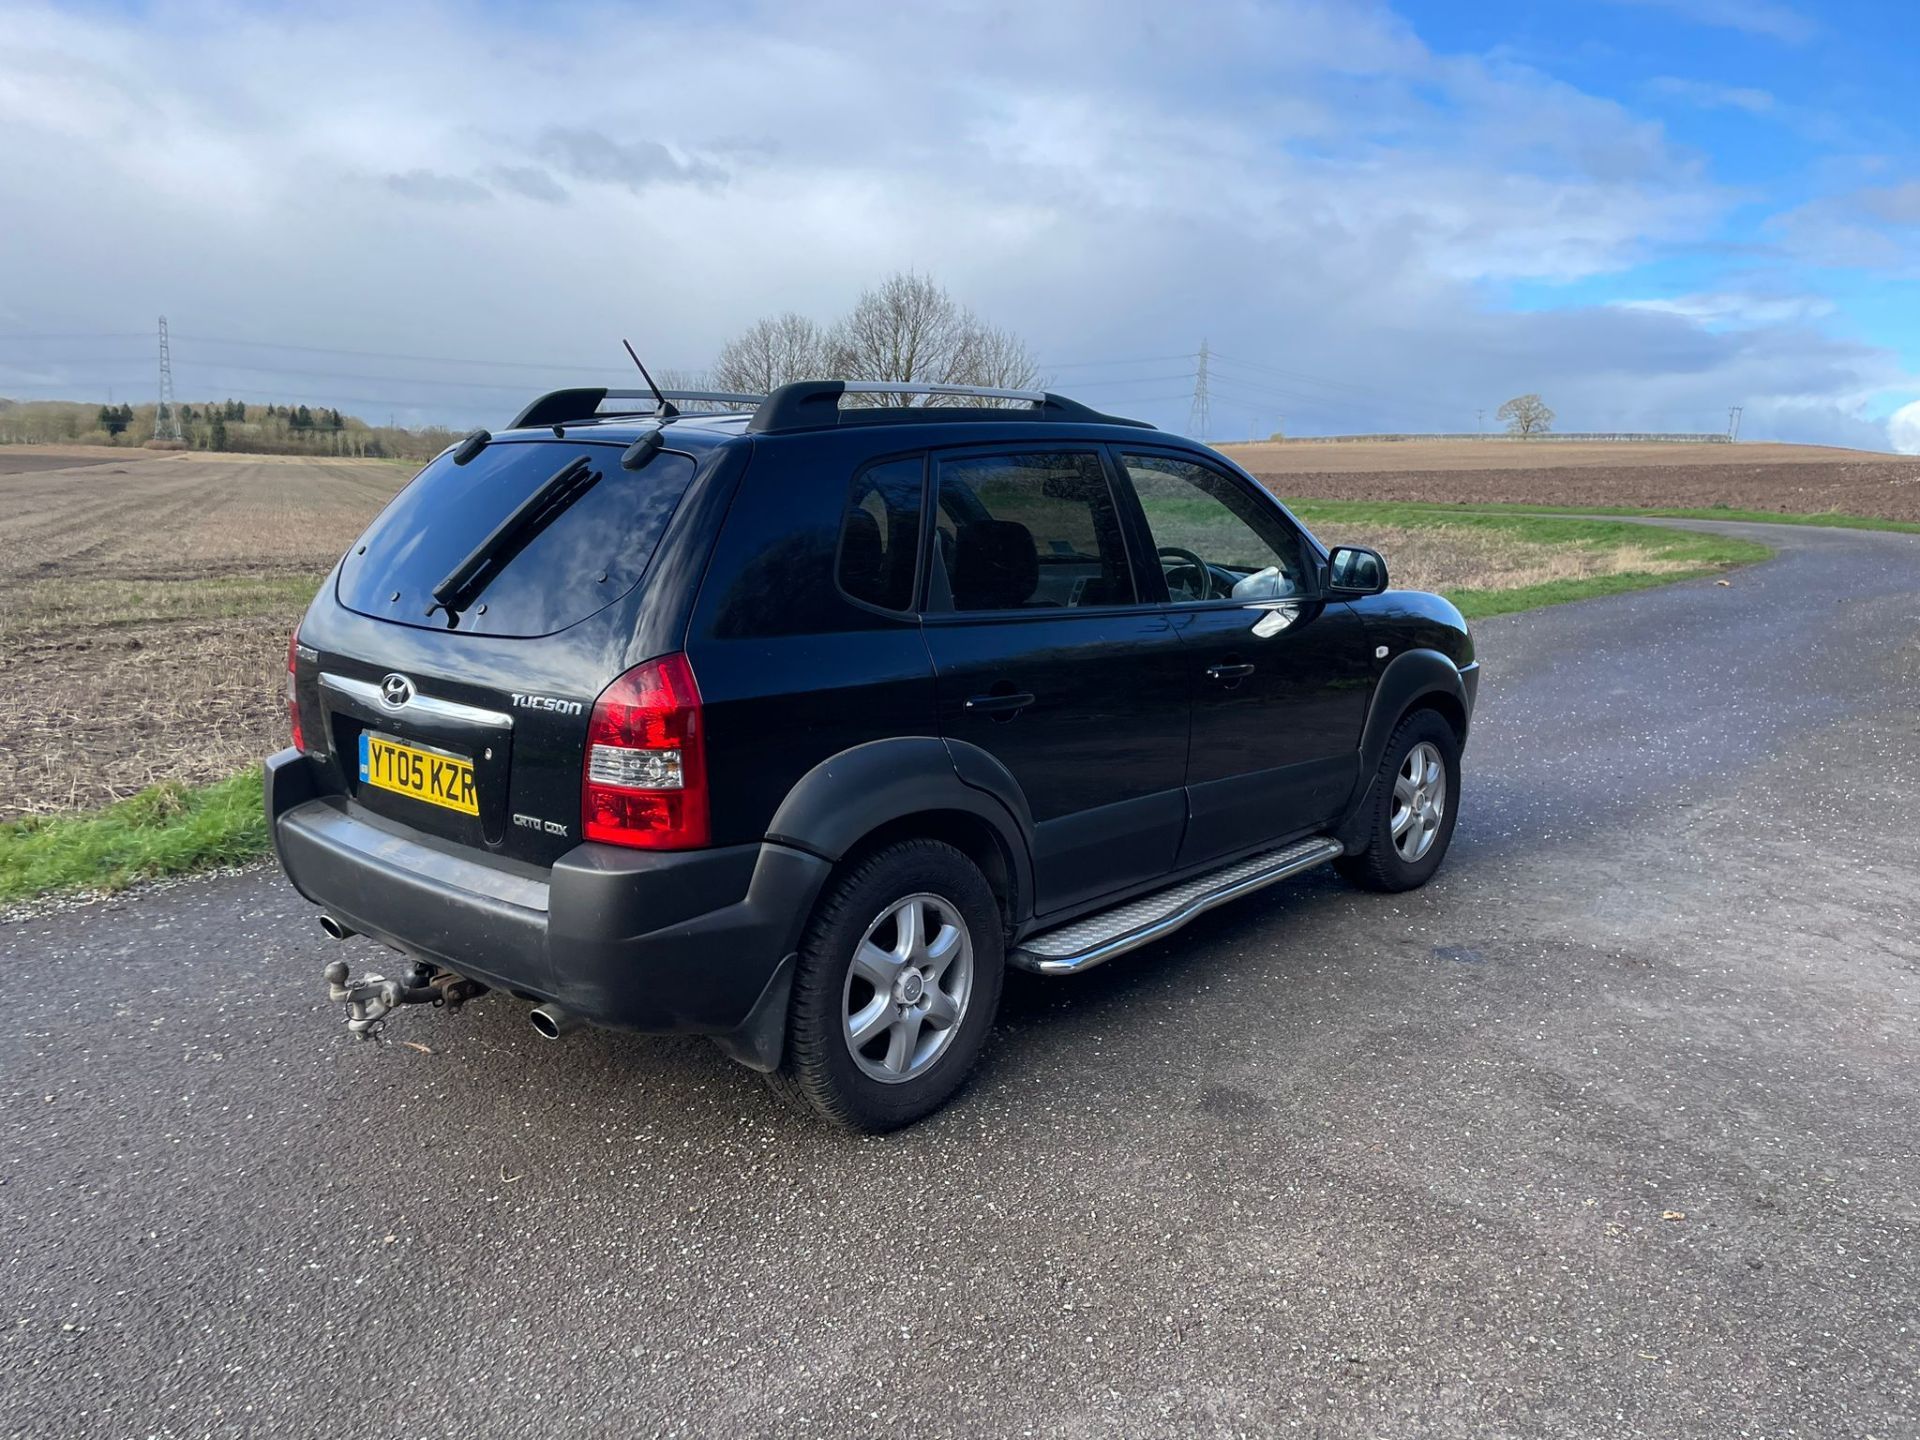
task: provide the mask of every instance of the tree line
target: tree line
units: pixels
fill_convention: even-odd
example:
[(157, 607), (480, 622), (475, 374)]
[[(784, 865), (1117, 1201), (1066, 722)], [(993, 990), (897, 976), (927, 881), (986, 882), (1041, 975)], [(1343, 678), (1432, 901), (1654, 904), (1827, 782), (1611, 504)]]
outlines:
[[(412, 430), (394, 426), (375, 426), (332, 407), (300, 404), (260, 404), (228, 399), (199, 404), (182, 402), (172, 409), (184, 449), (211, 451), (300, 454), (362, 458), (426, 459), (458, 437), (443, 426)], [(0, 443), (57, 443), (138, 446), (154, 444), (159, 420), (166, 418), (158, 405), (98, 405), (52, 401), (12, 402), (0, 399)]]

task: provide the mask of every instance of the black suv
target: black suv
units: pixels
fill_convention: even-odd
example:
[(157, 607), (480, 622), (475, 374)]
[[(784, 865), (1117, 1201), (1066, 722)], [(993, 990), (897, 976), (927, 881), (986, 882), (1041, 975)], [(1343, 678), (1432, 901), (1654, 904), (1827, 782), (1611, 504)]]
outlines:
[(555, 1038), (578, 1024), (711, 1035), (725, 1052), (842, 1123), (880, 1131), (920, 1118), (955, 1092), (990, 1031), (1007, 965), (1050, 974), (1079, 971), (1169, 932), (1207, 908), (1327, 861), (1378, 890), (1417, 887), (1438, 868), (1453, 829), (1478, 669), (1461, 615), (1442, 598), (1386, 590), (1385, 562), (1361, 547), (1325, 550), (1251, 477), (1212, 450), (1050, 394), (825, 381), (793, 383), (764, 398), (585, 389), (542, 396), (499, 435), (478, 431), (427, 465), (344, 555), (292, 637), (287, 668), (293, 745), (266, 761), (268, 813), (280, 864), (334, 937), (365, 933), (406, 957), (396, 978), (326, 976), (361, 1033), (405, 1002), (459, 1003), (490, 988), (534, 1003), (533, 1024)]

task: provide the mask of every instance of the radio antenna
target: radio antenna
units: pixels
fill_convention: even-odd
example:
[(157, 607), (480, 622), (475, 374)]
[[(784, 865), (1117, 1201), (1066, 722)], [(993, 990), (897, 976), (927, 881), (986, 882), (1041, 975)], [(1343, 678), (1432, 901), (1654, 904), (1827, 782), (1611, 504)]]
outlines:
[(665, 418), (678, 415), (678, 411), (667, 399), (665, 395), (655, 383), (629, 341), (623, 338), (622, 343), (630, 357), (655, 397), (660, 418)]

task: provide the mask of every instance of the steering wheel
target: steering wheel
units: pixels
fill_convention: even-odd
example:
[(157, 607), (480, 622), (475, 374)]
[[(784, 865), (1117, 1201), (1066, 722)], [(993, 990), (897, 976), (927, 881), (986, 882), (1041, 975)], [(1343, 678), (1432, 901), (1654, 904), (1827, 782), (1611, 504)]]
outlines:
[[(1174, 599), (1200, 600), (1210, 598), (1212, 590), (1212, 575), (1208, 566), (1196, 553), (1182, 547), (1163, 545), (1156, 548), (1157, 557), (1172, 557), (1180, 563), (1173, 566), (1163, 565), (1170, 597)], [(1192, 570), (1194, 583), (1188, 583), (1183, 579), (1177, 590), (1173, 577), (1184, 570)]]

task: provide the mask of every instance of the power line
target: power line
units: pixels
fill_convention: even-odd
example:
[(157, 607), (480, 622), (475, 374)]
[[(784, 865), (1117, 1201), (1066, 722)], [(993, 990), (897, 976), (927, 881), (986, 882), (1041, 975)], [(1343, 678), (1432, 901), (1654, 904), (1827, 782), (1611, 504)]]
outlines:
[(178, 338), (200, 344), (228, 345), (240, 348), (279, 350), (299, 353), (340, 355), (354, 358), (391, 359), (419, 363), (468, 365), (488, 368), (598, 371), (619, 370), (612, 362), (552, 361), (499, 361), (464, 357), (434, 356), (257, 341), (228, 337), (182, 335)]
[[(445, 397), (400, 399), (390, 394), (379, 396), (336, 394), (330, 391), (323, 397), (328, 404), (364, 406), (372, 410), (394, 407), (415, 411), (453, 410), (463, 414), (478, 414), (492, 407), (483, 403)], [(33, 382), (6, 382), (5, 388), (11, 391), (30, 390), (73, 393), (101, 388), (101, 381)], [(297, 391), (279, 390), (260, 396), (257, 403), (286, 403), (299, 396)], [(138, 389), (150, 381), (135, 378), (116, 380), (110, 383)], [(59, 401), (60, 394), (49, 396), (48, 404)], [(308, 394), (306, 400), (317, 398)]]
[(1196, 358), (1192, 352), (1179, 354), (1076, 362), (1050, 362), (1038, 363), (1035, 367), (1041, 370), (1053, 370), (1103, 367), (1121, 365), (1160, 363), (1178, 360), (1191, 361)]
[(102, 340), (124, 340), (147, 341), (152, 337), (146, 332), (124, 333), (46, 333), (0, 332), (0, 339), (11, 339), (31, 341)]
[[(1337, 399), (1276, 384), (1270, 381), (1249, 382), (1239, 377), (1219, 377), (1215, 384), (1240, 383), (1263, 404), (1274, 405), (1283, 399), (1296, 414), (1329, 414), (1362, 417), (1368, 424), (1378, 424), (1383, 415), (1415, 413), (1436, 417), (1444, 413), (1437, 407), (1412, 405), (1386, 398), (1370, 401), (1363, 399)], [(1250, 397), (1247, 392), (1238, 397), (1244, 400)]]
[(1164, 383), (1174, 381), (1186, 381), (1194, 377), (1192, 371), (1175, 374), (1071, 382), (1076, 390), (1110, 388), (1117, 386)]
[[(539, 372), (565, 371), (604, 374), (607, 366), (578, 360), (497, 360), (255, 340), (243, 337), (178, 334), (173, 337), (197, 344), (306, 355), (323, 355), (476, 368), (530, 375)], [(1215, 353), (1208, 346), (1209, 380), (1219, 380), (1214, 371), (1221, 362), (1261, 374), (1260, 387), (1329, 409), (1357, 409), (1351, 406), (1337, 406), (1316, 391), (1346, 392), (1402, 408), (1410, 404), (1405, 396), (1390, 397), (1378, 390), (1312, 376), (1267, 363), (1243, 360)], [(417, 385), (438, 389), (507, 390), (511, 385), (492, 386), (480, 381), (415, 376), (350, 374), (209, 358), (193, 367), (217, 372), (226, 369), (306, 378)], [(1056, 370), (1099, 369), (1197, 360), (1196, 354), (1191, 352), (1139, 357), (1117, 357), (1047, 364), (1039, 368)], [(117, 340), (135, 337), (105, 332), (0, 332), (0, 340)], [(1136, 383), (1147, 384), (1185, 376), (1151, 376), (1075, 381), (1081, 389)], [(1306, 390), (1270, 383), (1265, 376), (1283, 377)], [(1415, 408), (1430, 409), (1416, 401)]]
[(432, 379), (417, 376), (332, 372), (254, 365), (241, 362), (213, 361), (194, 363), (192, 369), (231, 370), (312, 379), (401, 384), (488, 391), (518, 391), (526, 387), (516, 382), (505, 379), (494, 381)]
[[(520, 370), (567, 370), (599, 372), (620, 369), (613, 362), (555, 361), (501, 361), (462, 356), (428, 355), (295, 344), (284, 342), (176, 333), (173, 338), (197, 344), (369, 359), (386, 359), (420, 363)], [(0, 341), (97, 340), (107, 341), (151, 338), (147, 336), (104, 333), (46, 333), (0, 332)]]
[(1434, 396), (1416, 396), (1304, 374), (1266, 363), (1238, 359), (1215, 352), (1214, 362), (1259, 373), (1264, 383), (1283, 390), (1288, 387), (1264, 378), (1269, 375), (1281, 377), (1293, 385), (1308, 387), (1306, 398), (1314, 399), (1313, 391), (1330, 391), (1353, 395), (1393, 408), (1418, 410), (1434, 416), (1458, 414), (1457, 409)]
[(1322, 376), (1295, 371), (1266, 362), (1252, 361), (1217, 353), (1212, 357), (1218, 362), (1279, 376), (1297, 383), (1325, 389), (1345, 391), (1372, 398), (1379, 398), (1390, 393), (1374, 386), (1366, 386), (1326, 379)]
[(1381, 403), (1368, 404), (1357, 400), (1335, 400), (1263, 382), (1249, 382), (1238, 377), (1217, 376), (1212, 383), (1224, 393), (1244, 403), (1255, 402), (1271, 406), (1283, 397), (1291, 402), (1291, 408), (1308, 413), (1328, 412), (1367, 416), (1376, 416), (1383, 407)]

